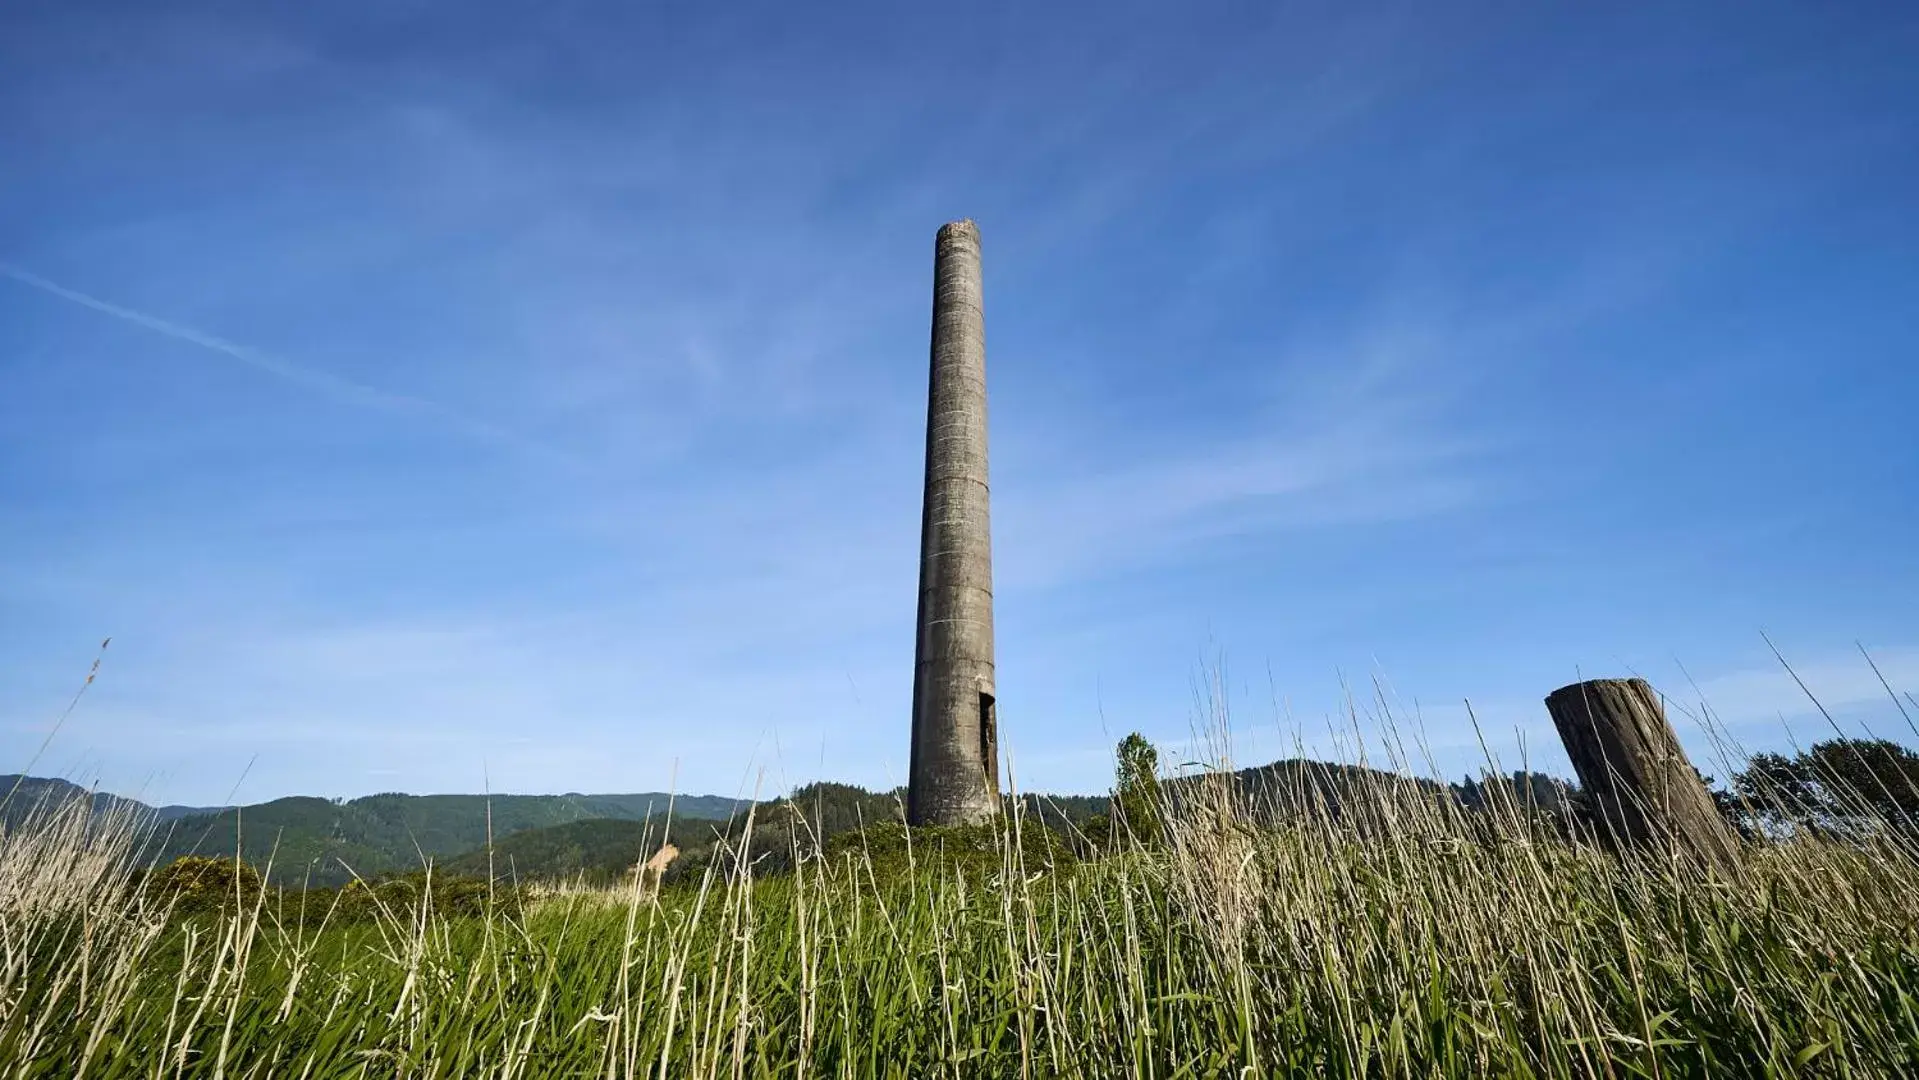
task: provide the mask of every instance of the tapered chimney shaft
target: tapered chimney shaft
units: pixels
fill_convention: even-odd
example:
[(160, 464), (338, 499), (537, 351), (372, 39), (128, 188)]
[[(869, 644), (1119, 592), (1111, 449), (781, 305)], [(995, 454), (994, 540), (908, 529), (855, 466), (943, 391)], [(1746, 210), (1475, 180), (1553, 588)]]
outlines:
[(987, 820), (999, 811), (999, 798), (983, 309), (979, 232), (971, 220), (945, 224), (937, 234), (908, 808), (909, 822), (921, 825), (967, 824)]

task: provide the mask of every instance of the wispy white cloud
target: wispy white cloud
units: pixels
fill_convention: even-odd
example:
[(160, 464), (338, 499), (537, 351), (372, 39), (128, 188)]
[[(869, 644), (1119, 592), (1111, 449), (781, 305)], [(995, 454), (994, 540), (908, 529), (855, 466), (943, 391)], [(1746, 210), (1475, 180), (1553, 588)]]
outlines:
[(385, 391), (227, 340), (209, 333), (128, 308), (60, 284), (7, 262), (0, 262), (0, 276), (144, 329), (215, 352), (340, 403), (393, 414), (425, 418), (483, 440), (562, 463), (568, 460), (557, 452), (503, 428), (427, 399)]
[(1919, 646), (1896, 645), (1860, 653), (1823, 652), (1798, 660), (1787, 654), (1790, 671), (1783, 664), (1712, 674), (1693, 685), (1682, 683), (1664, 688), (1668, 696), (1693, 712), (1702, 701), (1714, 719), (1739, 740), (1777, 738), (1784, 723), (1803, 741), (1816, 741), (1834, 734), (1818, 711), (1823, 706), (1848, 737), (1866, 734), (1868, 723), (1880, 737), (1909, 738), (1914, 734), (1899, 717), (1897, 694), (1919, 694)]

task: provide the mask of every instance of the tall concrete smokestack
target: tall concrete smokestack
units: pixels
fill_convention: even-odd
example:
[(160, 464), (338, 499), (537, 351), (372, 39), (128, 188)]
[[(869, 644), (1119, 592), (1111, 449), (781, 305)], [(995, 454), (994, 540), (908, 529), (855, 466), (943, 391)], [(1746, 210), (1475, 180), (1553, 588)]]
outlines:
[(983, 310), (979, 233), (971, 220), (945, 224), (937, 235), (908, 809), (909, 821), (919, 826), (975, 823), (990, 819), (999, 809)]

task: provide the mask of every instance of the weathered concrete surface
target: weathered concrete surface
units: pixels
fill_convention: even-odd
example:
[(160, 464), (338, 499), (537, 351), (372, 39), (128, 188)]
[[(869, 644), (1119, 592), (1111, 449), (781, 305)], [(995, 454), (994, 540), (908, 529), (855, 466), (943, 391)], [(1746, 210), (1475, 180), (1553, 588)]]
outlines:
[(1737, 837), (1717, 811), (1710, 794), (1680, 744), (1655, 691), (1644, 679), (1592, 679), (1560, 688), (1547, 697), (1546, 704), (1582, 786), (1593, 795), (1600, 815), (1602, 836), (1617, 846), (1680, 857), (1708, 870), (1736, 876), (1741, 860)]
[(982, 278), (978, 229), (970, 220), (943, 225), (936, 239), (935, 278), (908, 812), (913, 824), (964, 824), (987, 820), (999, 810)]

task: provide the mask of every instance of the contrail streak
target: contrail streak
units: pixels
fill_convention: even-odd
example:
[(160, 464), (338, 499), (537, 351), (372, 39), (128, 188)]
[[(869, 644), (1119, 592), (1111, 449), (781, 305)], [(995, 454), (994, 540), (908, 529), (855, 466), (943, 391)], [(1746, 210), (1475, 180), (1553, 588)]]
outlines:
[(70, 288), (0, 260), (0, 275), (41, 291), (148, 330), (222, 354), (287, 381), (345, 403), (384, 412), (428, 416), (487, 441), (525, 451), (552, 460), (574, 463), (568, 456), (500, 427), (426, 399), (392, 393), (315, 369), (309, 368), (184, 325), (124, 307)]

